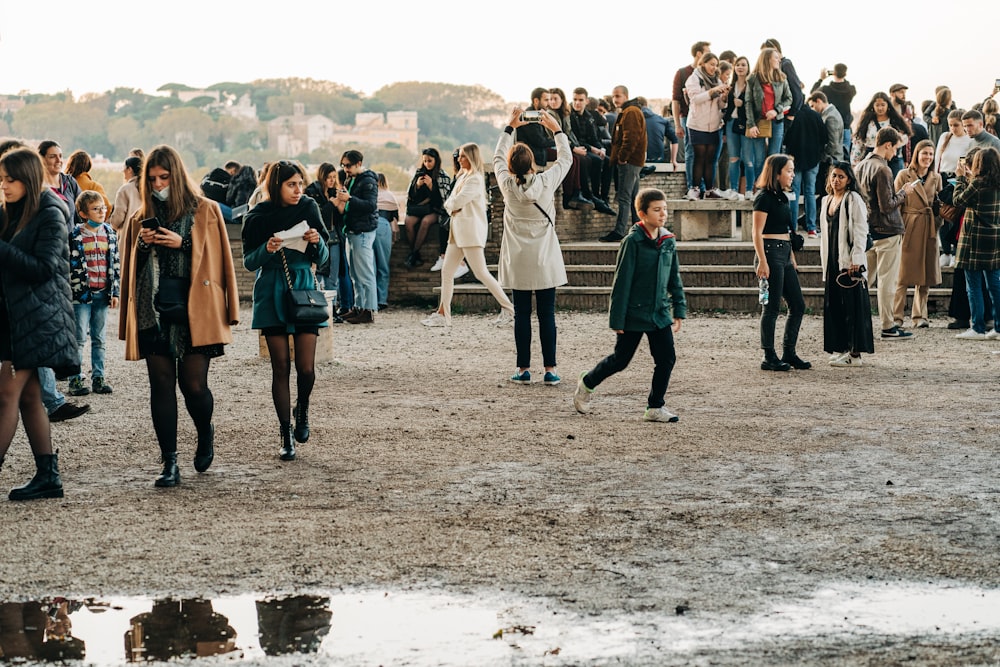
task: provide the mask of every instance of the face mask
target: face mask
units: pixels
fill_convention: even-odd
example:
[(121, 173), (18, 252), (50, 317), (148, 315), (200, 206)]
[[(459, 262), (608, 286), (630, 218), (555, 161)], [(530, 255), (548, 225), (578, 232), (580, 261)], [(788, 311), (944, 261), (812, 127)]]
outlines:
[(95, 228), (99, 227), (102, 223), (87, 219), (86, 222), (88, 226)]
[(157, 199), (161, 201), (167, 201), (169, 194), (169, 186), (160, 191), (153, 191), (153, 196)]

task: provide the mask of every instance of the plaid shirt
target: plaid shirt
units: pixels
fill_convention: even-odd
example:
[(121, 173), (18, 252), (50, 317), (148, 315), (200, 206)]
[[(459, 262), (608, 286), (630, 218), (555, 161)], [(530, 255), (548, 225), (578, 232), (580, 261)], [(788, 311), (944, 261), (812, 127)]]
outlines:
[(993, 188), (985, 188), (980, 180), (974, 179), (971, 183), (961, 176), (955, 186), (953, 198), (955, 206), (965, 206), (966, 210), (961, 229), (957, 248), (956, 267), (965, 270), (1000, 270), (1000, 190)]

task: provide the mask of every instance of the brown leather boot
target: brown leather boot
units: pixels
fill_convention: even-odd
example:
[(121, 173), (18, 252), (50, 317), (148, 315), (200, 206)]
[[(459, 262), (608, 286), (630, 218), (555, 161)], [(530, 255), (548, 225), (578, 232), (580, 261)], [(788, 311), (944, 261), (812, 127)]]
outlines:
[(373, 310), (367, 309), (360, 310), (356, 316), (351, 318), (345, 318), (345, 321), (351, 324), (372, 324), (374, 320)]

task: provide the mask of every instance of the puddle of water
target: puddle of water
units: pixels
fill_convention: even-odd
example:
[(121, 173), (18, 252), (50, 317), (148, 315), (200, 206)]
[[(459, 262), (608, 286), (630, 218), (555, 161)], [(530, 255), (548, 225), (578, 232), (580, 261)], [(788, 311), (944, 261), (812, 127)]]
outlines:
[(965, 636), (1000, 634), (1000, 590), (922, 585), (864, 586), (839, 585), (821, 589), (808, 598), (778, 601), (769, 609), (750, 616), (699, 613), (696, 601), (685, 616), (646, 613), (581, 616), (544, 600), (501, 598), (492, 593), (473, 598), (426, 592), (375, 593), (363, 592), (274, 598), (246, 595), (209, 600), (128, 598), (76, 601), (55, 598), (40, 602), (0, 603), (0, 660), (56, 661), (61, 657), (97, 667), (118, 666), (137, 661), (223, 656), (230, 662), (266, 663), (270, 657), (290, 653), (302, 654), (295, 664), (336, 664), (481, 665), (606, 663), (613, 660), (650, 662), (664, 653), (677, 657), (767, 644), (772, 646), (819, 637), (845, 642), (874, 636), (938, 638), (944, 643)]

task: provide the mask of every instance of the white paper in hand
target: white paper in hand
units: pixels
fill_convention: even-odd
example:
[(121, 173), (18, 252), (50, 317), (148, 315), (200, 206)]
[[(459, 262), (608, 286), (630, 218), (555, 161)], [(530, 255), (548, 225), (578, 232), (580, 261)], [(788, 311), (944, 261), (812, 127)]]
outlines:
[(282, 240), (281, 248), (289, 248), (300, 252), (305, 253), (309, 243), (302, 238), (308, 232), (310, 228), (306, 221), (303, 220), (289, 229), (276, 232), (275, 235)]

